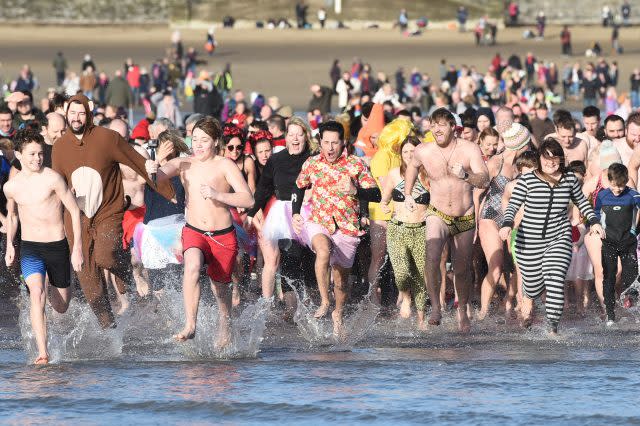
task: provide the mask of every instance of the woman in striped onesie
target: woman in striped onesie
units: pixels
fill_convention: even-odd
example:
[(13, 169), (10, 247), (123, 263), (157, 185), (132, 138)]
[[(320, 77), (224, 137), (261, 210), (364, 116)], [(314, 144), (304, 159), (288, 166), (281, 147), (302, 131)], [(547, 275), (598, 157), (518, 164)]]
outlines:
[(551, 138), (543, 142), (539, 149), (540, 166), (537, 170), (520, 177), (514, 189), (505, 213), (500, 235), (503, 240), (507, 239), (511, 231), (516, 213), (524, 203), (524, 214), (516, 236), (515, 250), (517, 254), (519, 268), (523, 282), (523, 291), (526, 296), (522, 312), (528, 326), (531, 322), (532, 299), (539, 297), (546, 290), (545, 310), (550, 332), (556, 334), (564, 303), (564, 281), (572, 256), (571, 226), (568, 217), (568, 205), (571, 200), (591, 225), (591, 232), (604, 238), (604, 231), (598, 223), (593, 210), (581, 190), (580, 184), (573, 172), (565, 172), (564, 153), (560, 144)]

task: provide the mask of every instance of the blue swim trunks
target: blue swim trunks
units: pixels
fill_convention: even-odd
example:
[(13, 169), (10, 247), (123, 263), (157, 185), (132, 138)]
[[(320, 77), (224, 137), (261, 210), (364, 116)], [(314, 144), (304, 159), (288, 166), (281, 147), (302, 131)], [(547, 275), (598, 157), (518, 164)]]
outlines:
[(26, 281), (28, 277), (34, 274), (40, 274), (44, 278), (45, 274), (48, 274), (50, 284), (59, 288), (66, 288), (70, 286), (71, 271), (69, 246), (66, 239), (55, 242), (41, 242), (21, 241), (20, 251), (22, 275)]

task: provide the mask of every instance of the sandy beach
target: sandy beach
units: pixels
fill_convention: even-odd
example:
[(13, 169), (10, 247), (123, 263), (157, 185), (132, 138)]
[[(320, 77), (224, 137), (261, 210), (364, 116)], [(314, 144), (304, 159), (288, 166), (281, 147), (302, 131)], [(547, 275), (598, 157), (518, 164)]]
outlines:
[[(431, 29), (416, 37), (405, 37), (394, 30), (296, 30), (220, 29), (215, 33), (220, 46), (211, 58), (204, 54), (205, 29), (181, 29), (185, 48), (193, 46), (202, 53), (200, 57), (208, 62), (200, 68), (214, 72), (222, 68), (226, 62), (231, 62), (235, 87), (248, 91), (259, 91), (267, 96), (278, 95), (283, 105), (289, 105), (298, 110), (305, 110), (309, 97), (308, 86), (317, 82), (325, 84), (329, 81), (328, 72), (333, 59), (340, 59), (344, 68), (349, 67), (355, 56), (372, 65), (374, 71), (383, 71), (392, 76), (400, 64), (408, 74), (414, 66), (438, 79), (438, 64), (443, 57), (448, 63), (474, 65), (484, 73), (496, 51), (507, 57), (515, 52), (523, 56), (530, 50), (538, 57), (555, 62), (561, 68), (566, 61), (585, 61), (584, 52), (595, 39), (599, 41), (609, 61), (617, 60), (621, 68), (619, 91), (629, 90), (628, 76), (640, 60), (640, 28), (622, 28), (620, 37), (621, 45), (626, 49), (623, 55), (611, 56), (610, 41), (611, 29), (585, 26), (572, 28), (574, 57), (566, 58), (560, 54), (559, 27), (549, 27), (545, 41), (521, 39), (524, 28), (499, 30), (497, 45), (475, 47), (473, 33), (459, 33), (451, 30)], [(0, 50), (0, 79), (9, 80), (16, 78), (21, 65), (27, 63), (31, 65), (41, 85), (35, 96), (42, 96), (54, 83), (54, 72), (51, 62), (56, 51), (63, 51), (73, 71), (79, 71), (83, 55), (90, 52), (98, 68), (112, 74), (130, 56), (139, 64), (148, 67), (152, 61), (162, 57), (170, 43), (171, 28), (165, 27), (121, 27), (109, 26), (87, 27), (25, 26), (1, 26), (0, 33), (3, 44)]]

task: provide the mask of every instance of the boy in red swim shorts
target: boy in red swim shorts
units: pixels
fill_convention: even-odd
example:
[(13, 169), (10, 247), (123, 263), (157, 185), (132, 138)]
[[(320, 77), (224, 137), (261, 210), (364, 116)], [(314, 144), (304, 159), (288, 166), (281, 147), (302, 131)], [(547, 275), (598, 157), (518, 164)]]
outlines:
[(214, 118), (206, 117), (196, 122), (192, 135), (192, 144), (193, 156), (173, 158), (159, 169), (156, 161), (146, 161), (147, 172), (151, 175), (156, 174), (157, 183), (179, 175), (185, 190), (185, 213), (187, 225), (183, 228), (182, 238), (184, 261), (183, 291), (186, 319), (184, 329), (173, 337), (180, 341), (192, 339), (195, 335), (198, 305), (200, 297), (199, 276), (202, 265), (207, 264), (207, 274), (211, 280), (213, 292), (219, 307), (219, 321), (220, 327), (216, 341), (216, 347), (223, 348), (230, 344), (231, 278), (237, 252), (237, 241), (228, 207), (251, 208), (254, 202), (253, 196), (238, 167), (232, 161), (217, 154), (217, 143), (222, 134), (220, 123)]

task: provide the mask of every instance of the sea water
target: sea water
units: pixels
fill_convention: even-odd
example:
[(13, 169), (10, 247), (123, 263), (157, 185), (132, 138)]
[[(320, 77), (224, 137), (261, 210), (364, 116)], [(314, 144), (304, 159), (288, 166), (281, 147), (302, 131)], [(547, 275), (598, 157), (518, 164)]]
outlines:
[(66, 315), (50, 314), (50, 347), (53, 364), (44, 367), (30, 365), (36, 354), (27, 318), (26, 298), (21, 300), (19, 325), (0, 324), (0, 422), (7, 424), (265, 424), (329, 423), (408, 424), (564, 424), (587, 425), (640, 424), (640, 360), (637, 310), (628, 311), (614, 328), (606, 328), (595, 314), (583, 319), (566, 315), (561, 324), (560, 337), (549, 336), (540, 321), (528, 332), (496, 315), (480, 323), (474, 322), (470, 335), (457, 334), (454, 314), (445, 315), (442, 326), (418, 333), (414, 321), (381, 317), (367, 299), (346, 313), (347, 339), (339, 342), (332, 338), (330, 319), (312, 319), (313, 307), (302, 303), (293, 324), (285, 321), (271, 307), (271, 301), (258, 300), (236, 309), (232, 345), (226, 352), (217, 352), (213, 345), (218, 313), (212, 301), (201, 303), (196, 339), (179, 344), (170, 337), (183, 325), (181, 294), (167, 291), (152, 302), (134, 305), (115, 330), (101, 331), (88, 307), (75, 299)]

